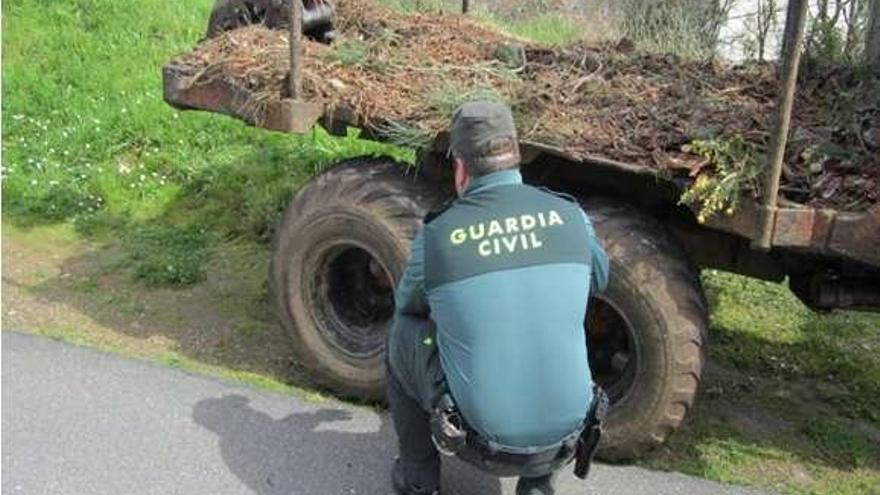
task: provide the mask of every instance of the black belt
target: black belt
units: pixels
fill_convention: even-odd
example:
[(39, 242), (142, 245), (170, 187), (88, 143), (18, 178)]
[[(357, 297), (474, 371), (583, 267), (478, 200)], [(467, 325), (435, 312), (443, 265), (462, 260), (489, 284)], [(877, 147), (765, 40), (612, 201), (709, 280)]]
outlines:
[(558, 467), (567, 463), (574, 457), (576, 458), (575, 473), (578, 477), (585, 478), (601, 435), (601, 422), (609, 405), (607, 397), (600, 387), (594, 387), (593, 399), (585, 419), (577, 429), (552, 446), (530, 449), (513, 448), (497, 444), (486, 439), (465, 422), (449, 393), (442, 396), (431, 415), (431, 429), (434, 442), (442, 453), (449, 455), (458, 454), (467, 447), (483, 459), (499, 464), (515, 467), (543, 465)]
[(489, 459), (497, 463), (512, 466), (518, 466), (550, 464), (563, 464), (570, 461), (576, 449), (583, 430), (583, 425), (559, 442), (550, 447), (535, 449), (529, 452), (516, 451), (487, 441), (480, 435), (471, 429), (468, 430), (467, 445), (485, 459)]

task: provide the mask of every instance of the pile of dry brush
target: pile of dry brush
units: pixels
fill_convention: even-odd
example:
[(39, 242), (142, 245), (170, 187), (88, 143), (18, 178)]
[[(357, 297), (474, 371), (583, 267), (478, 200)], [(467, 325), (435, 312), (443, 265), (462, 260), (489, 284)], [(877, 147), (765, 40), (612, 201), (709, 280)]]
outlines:
[[(732, 67), (716, 61), (696, 61), (638, 51), (627, 41), (593, 47), (580, 43), (550, 48), (517, 39), (462, 15), (403, 14), (382, 8), (371, 0), (338, 0), (336, 22), (340, 36), (333, 45), (305, 42), (304, 89), (309, 98), (353, 109), (359, 125), (400, 144), (421, 147), (446, 127), (452, 110), (466, 98), (497, 98), (512, 104), (522, 139), (556, 146), (575, 156), (596, 155), (679, 174), (711, 178), (722, 167), (732, 168), (736, 180), (748, 186), (765, 159), (778, 83), (777, 66), (754, 63)], [(791, 201), (850, 210), (865, 210), (880, 199), (880, 80), (854, 69), (806, 69), (799, 82), (784, 173), (783, 195)], [(193, 67), (193, 85), (220, 78), (251, 92), (260, 102), (285, 97), (285, 79), (289, 69), (287, 32), (251, 25), (208, 40), (176, 62)]]

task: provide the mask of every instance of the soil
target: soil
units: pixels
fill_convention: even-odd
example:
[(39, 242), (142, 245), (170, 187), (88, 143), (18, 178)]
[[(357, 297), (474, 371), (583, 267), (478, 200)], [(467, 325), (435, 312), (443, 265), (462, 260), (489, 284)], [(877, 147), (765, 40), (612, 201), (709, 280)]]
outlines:
[[(558, 147), (575, 157), (595, 155), (691, 177), (711, 173), (717, 164), (688, 146), (699, 140), (744, 140), (748, 163), (764, 164), (778, 90), (778, 67), (766, 62), (732, 66), (716, 61), (685, 60), (676, 56), (641, 52), (626, 40), (616, 44), (592, 45), (577, 43), (560, 47), (548, 47), (512, 37), (465, 16), (450, 14), (401, 14), (379, 6), (372, 0), (339, 0), (336, 19), (339, 37), (333, 45), (305, 42), (304, 89), (309, 99), (354, 110), (359, 126), (400, 144), (416, 145), (426, 143), (447, 127), (451, 111), (464, 96), (494, 96), (512, 104), (522, 138)], [(880, 201), (880, 78), (854, 68), (807, 66), (802, 71), (795, 102), (789, 143), (785, 160), (782, 193), (789, 201), (858, 212)], [(256, 100), (264, 103), (284, 98), (289, 65), (287, 33), (255, 25), (227, 32), (206, 41), (175, 62), (193, 68), (192, 85), (220, 78), (251, 92)]]
[(120, 252), (110, 245), (79, 240), (65, 227), (38, 227), (26, 232), (12, 231), (5, 224), (2, 239), (2, 311), (3, 329), (35, 333), (148, 359), (177, 355), (210, 365), (308, 383), (292, 359), (288, 339), (271, 314), (265, 301), (258, 300), (250, 283), (237, 270), (229, 270), (220, 264), (212, 267), (207, 281), (187, 289), (149, 289), (131, 281), (131, 273), (118, 267)]

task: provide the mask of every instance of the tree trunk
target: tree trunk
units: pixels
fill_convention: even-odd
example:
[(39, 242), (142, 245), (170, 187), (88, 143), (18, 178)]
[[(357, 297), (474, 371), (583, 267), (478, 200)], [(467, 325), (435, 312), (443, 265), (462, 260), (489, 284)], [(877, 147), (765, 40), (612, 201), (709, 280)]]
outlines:
[(870, 8), (870, 13), (868, 23), (868, 27), (865, 37), (865, 52), (866, 64), (876, 73), (880, 76), (880, 0), (872, 0)]
[(846, 32), (843, 52), (848, 61), (853, 61), (852, 57), (858, 38), (858, 28), (857, 23), (860, 11), (861, 2), (857, 0), (851, 0), (845, 8), (849, 8), (845, 13), (845, 26)]

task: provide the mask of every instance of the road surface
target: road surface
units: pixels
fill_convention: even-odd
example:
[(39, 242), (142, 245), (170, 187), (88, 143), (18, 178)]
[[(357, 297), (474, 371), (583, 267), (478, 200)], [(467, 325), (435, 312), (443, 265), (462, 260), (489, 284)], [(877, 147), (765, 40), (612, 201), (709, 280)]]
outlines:
[[(269, 392), (33, 336), (4, 331), (2, 335), (2, 491), (5, 495), (162, 494), (261, 495), (390, 494), (389, 471), (396, 450), (395, 437), (387, 415), (335, 401), (312, 403), (297, 397)], [(586, 484), (565, 473), (561, 480), (560, 494), (656, 495), (679, 494), (708, 494), (741, 495), (758, 493), (677, 474), (653, 472), (641, 468), (597, 465)], [(457, 462), (444, 463), (444, 493), (450, 495), (492, 495), (513, 493), (514, 480), (497, 480)]]

